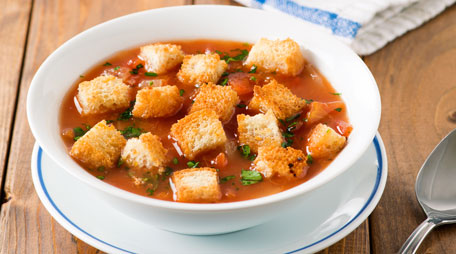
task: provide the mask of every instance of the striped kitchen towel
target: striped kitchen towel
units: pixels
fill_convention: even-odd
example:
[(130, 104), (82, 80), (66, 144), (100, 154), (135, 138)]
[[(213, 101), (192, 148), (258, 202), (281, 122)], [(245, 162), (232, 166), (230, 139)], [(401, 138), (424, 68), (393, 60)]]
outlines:
[(244, 5), (255, 8), (263, 9), (267, 11), (277, 11), (291, 15), (311, 24), (321, 30), (331, 33), (341, 40), (346, 43), (356, 52), (361, 55), (367, 55), (373, 53), (404, 33), (421, 25), (441, 12), (447, 7), (456, 2), (456, 0), (235, 0)]

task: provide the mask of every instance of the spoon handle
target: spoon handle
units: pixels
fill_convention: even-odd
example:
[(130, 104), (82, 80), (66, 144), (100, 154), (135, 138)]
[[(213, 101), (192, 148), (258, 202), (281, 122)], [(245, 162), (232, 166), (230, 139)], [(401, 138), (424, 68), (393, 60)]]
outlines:
[(424, 239), (427, 235), (439, 222), (432, 218), (428, 218), (420, 224), (413, 232), (402, 246), (398, 253), (401, 254), (414, 254), (417, 250), (419, 246)]

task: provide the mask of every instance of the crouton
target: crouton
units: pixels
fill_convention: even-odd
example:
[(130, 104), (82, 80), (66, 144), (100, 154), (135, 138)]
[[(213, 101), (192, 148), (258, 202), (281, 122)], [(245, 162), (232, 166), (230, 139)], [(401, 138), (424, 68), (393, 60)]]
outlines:
[(254, 96), (249, 104), (249, 109), (257, 110), (263, 113), (269, 111), (267, 110), (272, 110), (278, 119), (285, 119), (289, 117), (293, 116), (301, 112), (306, 105), (305, 100), (294, 95), (288, 88), (283, 85), (278, 83), (276, 80), (273, 80), (263, 87), (257, 86), (254, 87)]
[(158, 43), (144, 46), (140, 48), (140, 56), (145, 62), (145, 69), (149, 72), (153, 72), (158, 74), (162, 74), (175, 67), (183, 61), (184, 55), (180, 45), (168, 44), (160, 44)]
[(220, 60), (220, 56), (215, 53), (210, 54), (205, 54), (189, 55), (184, 57), (183, 63), (177, 75), (178, 79), (183, 83), (191, 85), (197, 84), (201, 84), (211, 82), (216, 83), (219, 79), (228, 66), (226, 62), (222, 60)]
[(252, 48), (244, 64), (249, 67), (256, 65), (259, 70), (267, 72), (275, 72), (287, 75), (296, 76), (301, 72), (306, 62), (303, 56), (299, 45), (294, 41), (290, 39), (280, 40), (269, 40), (262, 37)]
[(223, 123), (228, 122), (231, 118), (235, 110), (235, 106), (240, 102), (240, 100), (235, 91), (229, 86), (224, 86), (214, 85), (213, 83), (209, 83), (201, 86), (189, 113), (192, 113), (205, 108), (214, 110), (218, 114), (219, 118)]
[(164, 86), (162, 87), (155, 87), (145, 88), (138, 91), (136, 95), (136, 101), (132, 113), (134, 117), (143, 118), (150, 118), (167, 117), (175, 115), (182, 107), (184, 98), (180, 96), (179, 89), (175, 86)]
[(264, 146), (259, 148), (258, 154), (254, 162), (254, 169), (259, 172), (263, 174), (265, 178), (270, 178), (276, 175), (279, 177), (283, 177), (290, 180), (300, 178), (302, 178), (306, 175), (308, 167), (304, 153), (300, 150), (295, 149), (290, 147), (284, 148), (280, 146)]
[(79, 84), (77, 98), (82, 110), (82, 115), (97, 114), (120, 109), (128, 108), (130, 104), (131, 88), (123, 83), (122, 80), (111, 75), (106, 76), (100, 76), (90, 81), (84, 81)]
[(258, 148), (262, 146), (280, 146), (283, 140), (280, 130), (278, 126), (278, 122), (276, 118), (270, 109), (266, 114), (258, 114), (254, 116), (250, 116), (242, 114), (237, 115), (239, 142), (244, 145), (249, 145), (251, 151), (258, 152)]
[(192, 159), (199, 153), (214, 149), (225, 144), (227, 139), (222, 124), (218, 119), (216, 112), (210, 109), (202, 109), (186, 116), (178, 121), (178, 122), (172, 125), (170, 135), (178, 141), (178, 144), (184, 154), (185, 158)]
[(310, 133), (308, 139), (307, 148), (312, 157), (316, 159), (331, 159), (335, 157), (338, 153), (344, 147), (346, 142), (346, 137), (342, 136), (337, 133), (331, 128), (324, 124), (320, 123), (314, 127)]
[(126, 142), (125, 138), (122, 135), (113, 125), (107, 125), (105, 120), (102, 120), (93, 127), (74, 143), (70, 151), (70, 155), (74, 158), (80, 161), (92, 169), (96, 169), (100, 167), (111, 168), (116, 164), (121, 154), (121, 150), (125, 146)]
[(138, 169), (145, 172), (150, 172), (153, 174), (162, 174), (165, 170), (165, 164), (167, 161), (166, 155), (167, 151), (163, 146), (161, 142), (159, 137), (148, 132), (140, 135), (139, 138), (132, 138), (127, 141), (126, 145), (123, 149), (121, 155), (122, 159), (128, 167)]
[(212, 168), (205, 167), (203, 168), (194, 168), (184, 169), (173, 173), (172, 178), (173, 188), (175, 200), (179, 202), (214, 202), (221, 199), (222, 195), (218, 181), (218, 175), (216, 170)]

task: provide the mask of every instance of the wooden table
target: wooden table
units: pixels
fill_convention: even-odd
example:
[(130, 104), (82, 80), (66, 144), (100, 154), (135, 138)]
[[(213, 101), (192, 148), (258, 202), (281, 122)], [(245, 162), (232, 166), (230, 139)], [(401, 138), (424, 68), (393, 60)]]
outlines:
[[(320, 253), (395, 253), (414, 228), (426, 218), (415, 199), (414, 186), (416, 175), (422, 163), (440, 139), (456, 126), (456, 117), (450, 118), (449, 114), (456, 111), (456, 7), (455, 5), (421, 27), (404, 35), (374, 54), (363, 58), (377, 80), (382, 98), (382, 118), (379, 130), (385, 143), (389, 162), (389, 177), (383, 197), (371, 216), (346, 238)], [(30, 159), (34, 142), (26, 117), (26, 96), (32, 77), (46, 57), (64, 42), (78, 33), (94, 25), (119, 16), (139, 11), (173, 5), (198, 4), (237, 4), (227, 0), (174, 0), (170, 1), (142, 0), (129, 1), (121, 0), (97, 1), (83, 0), (0, 0), (0, 118), (0, 170), (2, 206), (0, 212), (0, 253), (100, 253), (73, 236), (54, 221), (41, 204), (33, 187), (30, 171)], [(420, 249), (419, 253), (456, 253), (456, 226), (444, 226), (430, 233)]]

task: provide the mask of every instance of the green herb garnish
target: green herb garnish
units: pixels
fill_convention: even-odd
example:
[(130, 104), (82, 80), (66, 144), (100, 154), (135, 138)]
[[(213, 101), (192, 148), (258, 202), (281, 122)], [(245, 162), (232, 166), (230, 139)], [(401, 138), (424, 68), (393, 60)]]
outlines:
[(226, 79), (223, 79), (223, 81), (217, 85), (226, 86), (227, 82), (228, 82), (228, 78), (224, 78)]
[(190, 162), (187, 162), (187, 166), (191, 168), (196, 168), (198, 166), (199, 162), (192, 161), (188, 161)]
[(117, 163), (117, 167), (120, 168), (124, 163), (125, 162), (121, 159), (123, 158), (120, 158)]
[(335, 111), (340, 112), (342, 111), (342, 108), (336, 108)]
[(163, 173), (167, 176), (171, 175), (173, 171), (174, 170), (170, 167), (165, 167), (165, 172)]
[(256, 77), (253, 76), (252, 75), (249, 79), (253, 81), (256, 81), (257, 80)]
[(262, 176), (259, 172), (255, 171), (246, 170), (242, 170), (241, 173), (241, 181), (242, 185), (249, 185), (258, 183), (262, 181)]
[(108, 62), (107, 61), (104, 65), (103, 63), (103, 66), (112, 66), (112, 64)]
[(135, 101), (131, 101), (130, 103), (130, 107), (125, 110), (125, 111), (121, 113), (117, 120), (121, 120), (123, 121), (128, 120), (133, 117), (132, 113), (132, 109), (133, 111)]
[(97, 168), (98, 171), (103, 172), (105, 171), (105, 167), (103, 166), (101, 166)]
[(175, 156), (172, 161), (174, 165), (177, 165), (179, 162), (177, 158)]
[(306, 103), (306, 104), (310, 104), (315, 100), (311, 99), (310, 100), (304, 99)]
[(105, 179), (105, 176), (99, 175), (101, 176), (97, 176), (98, 179), (103, 180)]
[(220, 183), (224, 183), (235, 178), (235, 176), (233, 175), (229, 175), (231, 176), (227, 176), (220, 179)]
[(81, 75), (78, 77), (83, 78), (84, 78), (84, 75)]
[(113, 69), (116, 71), (120, 69), (120, 66), (117, 66)]
[(307, 156), (307, 164), (309, 164), (309, 165), (313, 163), (313, 158), (309, 153)]
[(184, 89), (180, 89), (179, 92), (180, 96), (184, 96), (182, 95), (186, 92), (185, 91)]
[(158, 74), (153, 72), (145, 72), (144, 75), (147, 76), (155, 77), (159, 75)]
[(235, 105), (239, 108), (246, 108), (247, 105), (241, 103), (239, 104)]
[(142, 134), (143, 130), (140, 128), (136, 128), (132, 126), (129, 126), (123, 130), (120, 131), (123, 136), (128, 139), (129, 138), (138, 137)]
[(330, 93), (333, 95), (337, 95), (338, 96), (342, 94), (340, 93)]
[(217, 50), (215, 52), (221, 55), (221, 59), (225, 61), (227, 62), (225, 63), (229, 63), (233, 61), (243, 61), (248, 55), (248, 50), (242, 49), (235, 49), (230, 51), (240, 51), (240, 53), (239, 54), (232, 57), (227, 54), (228, 53), (223, 53)]
[(135, 75), (138, 74), (139, 69), (140, 69), (144, 67), (142, 64), (138, 64), (134, 69), (133, 68), (131, 72), (130, 70), (130, 73)]
[(256, 65), (252, 65), (252, 66), (249, 72), (247, 73), (256, 73), (257, 69), (257, 66)]
[(243, 157), (247, 159), (251, 154), (251, 150), (249, 145), (241, 145), (243, 146), (238, 146), (238, 149)]
[(154, 195), (155, 189), (147, 188), (147, 190), (146, 191), (149, 196), (150, 196)]
[(84, 128), (78, 127), (73, 128), (74, 138), (72, 138), (76, 141), (82, 137), (90, 128), (90, 126), (89, 125), (85, 125), (86, 129), (87, 130), (82, 129)]
[(285, 119), (286, 122), (290, 122), (300, 117), (302, 115), (300, 114), (296, 114), (296, 115), (289, 117)]

